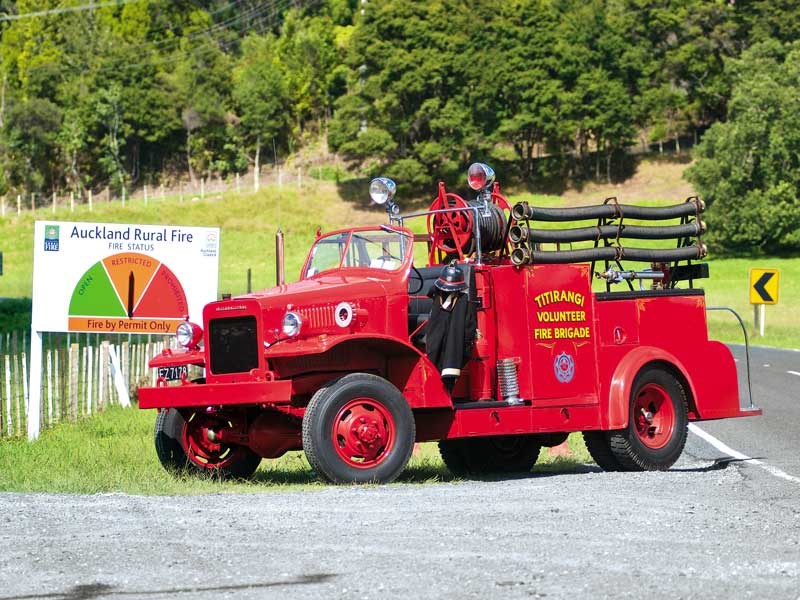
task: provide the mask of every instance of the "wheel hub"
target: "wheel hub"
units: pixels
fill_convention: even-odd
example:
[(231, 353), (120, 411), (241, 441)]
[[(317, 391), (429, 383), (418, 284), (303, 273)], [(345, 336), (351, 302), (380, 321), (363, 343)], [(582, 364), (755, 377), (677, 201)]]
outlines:
[(389, 410), (376, 400), (368, 398), (357, 398), (346, 403), (338, 412), (333, 423), (332, 440), (338, 456), (351, 466), (362, 468), (371, 468), (382, 462), (388, 455), (394, 442), (394, 423)]
[(219, 442), (219, 430), (232, 427), (230, 422), (221, 420), (215, 415), (196, 412), (187, 419), (183, 429), (183, 445), (186, 450), (187, 457), (195, 464), (204, 468), (213, 469), (224, 467), (231, 463), (236, 454), (231, 447)]
[(377, 422), (373, 421), (368, 423), (365, 418), (361, 417), (359, 420), (359, 424), (353, 427), (352, 432), (354, 435), (362, 444), (371, 445), (375, 442), (383, 439)]
[(640, 389), (635, 400), (633, 415), (636, 433), (640, 441), (650, 449), (660, 449), (667, 445), (671, 439), (675, 427), (676, 419), (675, 411), (667, 391), (657, 384), (649, 383)]

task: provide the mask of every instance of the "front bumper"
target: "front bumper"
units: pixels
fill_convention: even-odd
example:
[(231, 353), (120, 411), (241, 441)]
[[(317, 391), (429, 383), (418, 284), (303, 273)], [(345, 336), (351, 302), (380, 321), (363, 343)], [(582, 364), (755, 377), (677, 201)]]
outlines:
[(163, 408), (196, 407), (235, 405), (284, 404), (291, 401), (292, 385), (291, 379), (279, 381), (226, 383), (197, 384), (189, 383), (176, 386), (159, 385), (155, 387), (144, 387), (138, 389), (139, 409)]

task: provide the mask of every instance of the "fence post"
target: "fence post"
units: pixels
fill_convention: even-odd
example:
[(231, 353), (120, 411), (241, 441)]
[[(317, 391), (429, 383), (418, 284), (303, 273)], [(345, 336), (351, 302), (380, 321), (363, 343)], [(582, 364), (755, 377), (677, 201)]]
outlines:
[(74, 212), (74, 192), (72, 191), (70, 191), (70, 211), (71, 213)]
[(47, 389), (47, 422), (48, 426), (52, 425), (54, 421), (53, 394), (52, 375), (53, 377), (52, 349), (48, 349), (46, 355), (46, 367)]
[(98, 407), (100, 408), (105, 406), (106, 402), (106, 388), (108, 368), (109, 358), (109, 342), (105, 341), (101, 343), (100, 350), (99, 371), (98, 394)]
[[(21, 365), (23, 393), (23, 415), (25, 416), (26, 426), (28, 426), (28, 434), (31, 439), (38, 436), (39, 430), (41, 410), (40, 394), (41, 388), (36, 397), (40, 399), (34, 403), (29, 403), (29, 392), (27, 368), (27, 353), (23, 351), (21, 354)], [(31, 427), (36, 427), (32, 437), (31, 436)], [(32, 382), (31, 387), (36, 387), (36, 383)], [(38, 385), (41, 383), (41, 377), (39, 377)]]
[(20, 215), (21, 213), (21, 195), (18, 194), (17, 197), (17, 214)]
[(146, 207), (148, 204), (148, 197), (147, 184), (143, 185), (144, 203)]
[(52, 212), (54, 215), (56, 211), (56, 207), (57, 199), (55, 190), (52, 194)]
[(68, 402), (68, 417), (70, 421), (76, 421), (78, 414), (78, 388), (79, 366), (79, 346), (76, 342), (69, 345), (69, 360), (68, 383), (69, 387)]
[(121, 369), (122, 375), (128, 389), (130, 388), (131, 375), (130, 366), (130, 343), (127, 341), (123, 341), (121, 345)]
[(93, 194), (91, 189), (89, 189), (88, 192), (88, 204), (90, 212), (94, 211), (93, 210)]
[(93, 369), (93, 349), (89, 346), (84, 346), (84, 360), (86, 367), (86, 372), (85, 385), (87, 414), (92, 415), (92, 391)]
[(63, 380), (59, 366), (59, 349), (57, 346), (52, 349), (53, 357), (53, 370), (55, 386), (55, 394), (53, 410), (54, 410), (54, 418), (56, 421), (60, 421), (62, 413), (63, 394)]
[(4, 358), (5, 360), (5, 382), (6, 416), (5, 423), (6, 421), (6, 431), (9, 436), (12, 434), (12, 400), (11, 377), (11, 366), (10, 355), (6, 354)]

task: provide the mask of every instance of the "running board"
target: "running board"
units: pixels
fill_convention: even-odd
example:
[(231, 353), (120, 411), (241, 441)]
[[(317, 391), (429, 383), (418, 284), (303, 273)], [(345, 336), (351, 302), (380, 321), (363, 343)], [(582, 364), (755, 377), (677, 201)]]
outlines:
[(497, 401), (490, 400), (486, 401), (472, 401), (454, 402), (454, 410), (482, 409), (489, 408), (497, 408), (531, 406), (531, 401), (527, 400), (520, 402), (511, 403), (507, 401)]

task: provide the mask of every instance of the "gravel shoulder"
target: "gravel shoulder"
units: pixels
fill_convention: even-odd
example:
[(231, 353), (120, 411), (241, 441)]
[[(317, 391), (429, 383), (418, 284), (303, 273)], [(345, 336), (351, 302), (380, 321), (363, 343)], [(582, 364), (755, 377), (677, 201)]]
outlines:
[(800, 486), (776, 479), (756, 467), (696, 459), (691, 437), (685, 455), (672, 471), (665, 473), (602, 473), (588, 466), (578, 472), (508, 480), (366, 487), (333, 487), (319, 491), (173, 497), (142, 497), (114, 494), (87, 496), (0, 493), (0, 600), (31, 598), (352, 598), (578, 598), (748, 598), (798, 599), (800, 571)]

